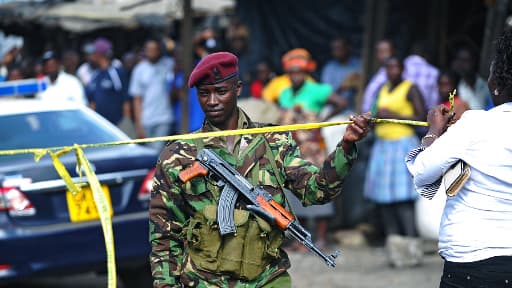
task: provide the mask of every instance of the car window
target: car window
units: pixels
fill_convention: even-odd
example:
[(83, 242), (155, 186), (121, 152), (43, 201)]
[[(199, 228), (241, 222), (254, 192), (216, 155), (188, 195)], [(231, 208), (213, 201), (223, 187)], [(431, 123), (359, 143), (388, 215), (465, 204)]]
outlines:
[(43, 148), (59, 146), (66, 146), (76, 144), (82, 144), (106, 142), (124, 140), (119, 134), (110, 127), (106, 126), (95, 118), (81, 110), (62, 110), (56, 111), (42, 112), (0, 116), (0, 150), (30, 148)]

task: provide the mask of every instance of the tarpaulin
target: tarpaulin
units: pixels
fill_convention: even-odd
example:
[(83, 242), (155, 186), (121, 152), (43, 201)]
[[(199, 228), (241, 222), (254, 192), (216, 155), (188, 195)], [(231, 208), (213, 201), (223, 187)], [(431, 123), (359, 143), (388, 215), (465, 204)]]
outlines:
[(280, 58), (285, 52), (293, 48), (301, 47), (308, 49), (321, 68), (330, 57), (330, 40), (337, 35), (344, 35), (352, 41), (353, 51), (356, 56), (362, 48), (364, 1), (308, 0), (293, 0), (271, 1), (243, 0), (237, 2), (237, 17), (250, 28), (250, 53), (254, 53), (257, 60), (268, 59), (279, 72), (281, 68)]

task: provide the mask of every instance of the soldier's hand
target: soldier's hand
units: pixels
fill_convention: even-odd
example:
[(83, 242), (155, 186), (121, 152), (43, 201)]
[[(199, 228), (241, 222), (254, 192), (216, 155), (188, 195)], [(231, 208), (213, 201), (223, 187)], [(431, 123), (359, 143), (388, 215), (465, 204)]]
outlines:
[(349, 118), (350, 121), (353, 121), (353, 123), (349, 124), (343, 136), (342, 141), (343, 148), (347, 153), (351, 149), (354, 143), (366, 137), (371, 127), (371, 111), (361, 115), (351, 115)]

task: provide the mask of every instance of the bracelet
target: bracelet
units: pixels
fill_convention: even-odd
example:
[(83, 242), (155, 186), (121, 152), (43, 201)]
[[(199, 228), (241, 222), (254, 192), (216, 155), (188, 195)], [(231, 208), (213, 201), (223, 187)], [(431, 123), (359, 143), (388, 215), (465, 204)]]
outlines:
[(434, 134), (425, 134), (427, 135), (423, 136), (421, 142), (422, 146), (424, 146), (424, 142), (426, 139), (433, 138), (431, 139), (436, 140), (438, 137), (438, 135)]

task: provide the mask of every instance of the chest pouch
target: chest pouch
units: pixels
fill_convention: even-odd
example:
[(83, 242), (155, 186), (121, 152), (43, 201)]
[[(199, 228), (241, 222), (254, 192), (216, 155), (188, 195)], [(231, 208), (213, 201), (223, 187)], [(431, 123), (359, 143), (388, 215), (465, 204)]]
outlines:
[(237, 232), (221, 236), (218, 227), (216, 213), (217, 205), (206, 205), (203, 210), (190, 219), (188, 224), (183, 231), (183, 237), (186, 241), (186, 247), (191, 259), (198, 268), (209, 272), (227, 274), (243, 279), (252, 280), (258, 277), (272, 261), (280, 257), (279, 248), (283, 242), (284, 236), (283, 232), (246, 210), (234, 209), (234, 220)]

